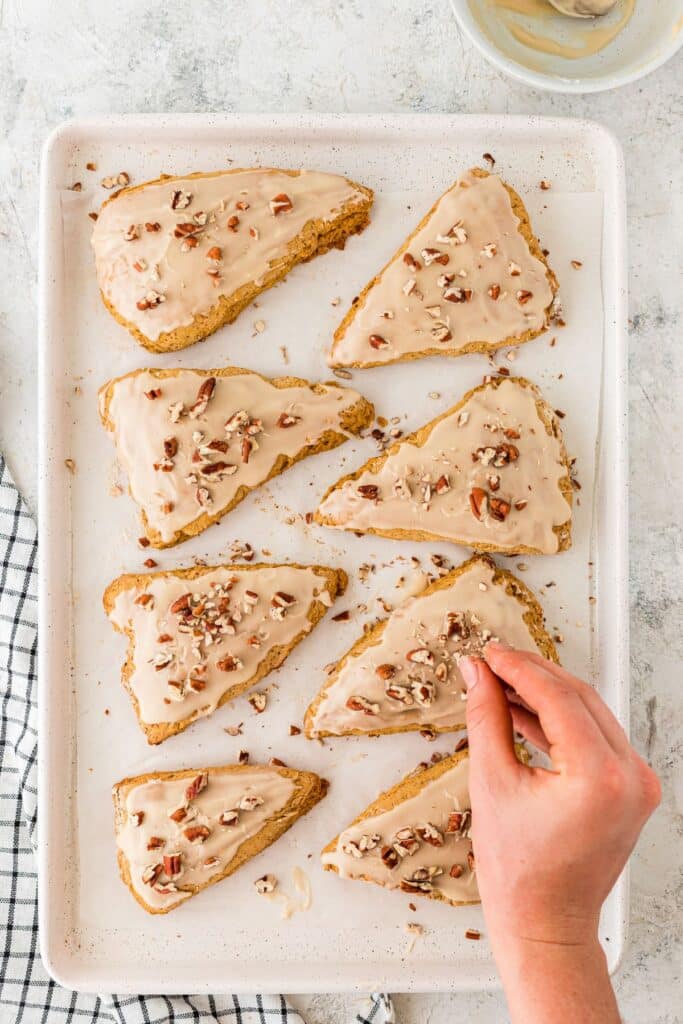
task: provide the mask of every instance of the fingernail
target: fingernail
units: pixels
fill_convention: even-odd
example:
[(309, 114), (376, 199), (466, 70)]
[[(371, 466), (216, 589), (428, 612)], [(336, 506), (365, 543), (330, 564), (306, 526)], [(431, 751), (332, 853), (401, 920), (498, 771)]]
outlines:
[(474, 688), (479, 678), (479, 671), (478, 662), (469, 656), (465, 656), (460, 661), (458, 667), (464, 679), (468, 691)]

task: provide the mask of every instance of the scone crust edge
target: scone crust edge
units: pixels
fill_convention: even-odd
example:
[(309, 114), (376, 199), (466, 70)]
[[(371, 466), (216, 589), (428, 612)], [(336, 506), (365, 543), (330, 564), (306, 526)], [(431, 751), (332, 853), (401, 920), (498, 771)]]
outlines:
[(354, 472), (342, 477), (327, 489), (314, 516), (314, 521), (321, 525), (396, 539), (454, 543), (484, 553), (521, 554), (545, 554), (539, 549), (522, 544), (513, 548), (479, 541), (475, 546), (469, 541), (452, 538), (419, 530), (384, 530), (371, 527), (361, 530), (356, 527), (342, 527), (319, 510), (329, 494), (341, 487), (347, 482), (357, 480), (366, 472), (375, 473), (379, 471), (388, 457), (405, 444), (411, 444), (419, 448), (425, 445), (433, 429), (444, 419), (455, 414), (477, 393), (491, 387), (497, 388), (506, 381), (518, 384), (533, 391), (537, 414), (548, 434), (559, 440), (561, 460), (567, 474), (559, 480), (558, 485), (568, 505), (568, 518), (564, 523), (554, 526), (553, 530), (558, 539), (557, 553), (571, 548), (571, 536), (573, 493), (570, 464), (558, 419), (535, 385), (525, 378), (501, 376), (467, 391), (458, 403), (414, 432), (391, 445), (383, 453), (368, 460)]
[[(405, 353), (393, 359), (381, 360), (363, 360), (339, 363), (334, 360), (335, 350), (359, 310), (364, 307), (367, 295), (381, 281), (386, 270), (396, 262), (410, 247), (414, 238), (428, 222), (445, 193), (443, 193), (437, 200), (391, 258), (361, 291), (358, 300), (347, 312), (335, 332), (329, 359), (329, 366), (362, 369), (388, 365), (434, 356), (456, 357), (472, 353), (489, 354), (501, 348), (523, 345), (541, 335), (547, 328), (547, 323), (539, 329), (530, 329), (517, 336), (507, 338), (497, 343), (473, 341), (456, 350), (435, 346), (417, 351)], [(503, 185), (509, 194), (513, 211), (519, 222), (518, 230), (525, 239), (531, 252), (545, 267), (547, 281), (554, 297), (546, 308), (546, 322), (550, 318), (555, 297), (559, 289), (558, 280), (547, 259), (533, 230), (528, 212), (522, 199), (514, 188), (501, 179)], [(475, 177), (484, 178), (490, 176), (490, 172), (476, 167), (469, 171)]]
[[(202, 884), (190, 886), (193, 896), (232, 874), (244, 864), (273, 843), (301, 817), (316, 805), (327, 793), (329, 783), (312, 772), (280, 767), (268, 767), (269, 771), (275, 771), (282, 776), (293, 779), (296, 789), (287, 805), (279, 812), (278, 818), (268, 820), (258, 833), (245, 841), (223, 871), (213, 876)], [(207, 768), (145, 773), (139, 776), (127, 777), (115, 784), (112, 789), (116, 835), (125, 820), (124, 800), (132, 787), (157, 779), (168, 781), (195, 777), (200, 771), (218, 774), (237, 774), (242, 772), (267, 767), (260, 765), (221, 765)], [(166, 908), (155, 908), (146, 903), (132, 885), (129, 861), (121, 849), (117, 847), (117, 855), (120, 877), (140, 906), (150, 914), (165, 914), (179, 908), (182, 903)], [(291, 820), (282, 822), (279, 817), (295, 815)]]
[[(306, 445), (292, 457), (281, 455), (277, 457), (268, 475), (254, 487), (240, 487), (230, 502), (219, 510), (212, 513), (205, 512), (173, 534), (170, 540), (163, 540), (161, 533), (149, 525), (144, 509), (138, 507), (145, 537), (153, 548), (159, 550), (174, 546), (202, 532), (225, 517), (251, 493), (295, 464), (310, 456), (334, 449), (348, 440), (347, 434), (330, 428), (323, 433), (316, 444)], [(290, 376), (272, 378), (245, 368), (230, 366), (221, 368), (204, 370), (195, 368), (142, 368), (109, 380), (99, 390), (98, 397), (101, 422), (106, 429), (113, 434), (115, 426), (109, 415), (109, 408), (115, 385), (121, 381), (145, 372), (160, 380), (169, 377), (175, 377), (188, 370), (204, 377), (228, 377), (242, 375), (254, 375), (280, 389), (291, 387), (305, 387), (316, 393), (332, 388), (343, 390), (343, 386), (334, 382), (323, 383)], [(374, 405), (361, 395), (359, 400), (343, 412), (339, 423), (344, 431), (356, 435), (371, 423), (375, 415)], [(128, 484), (128, 493), (132, 497)]]
[[(557, 664), (561, 663), (555, 645), (545, 628), (542, 607), (531, 590), (509, 570), (498, 567), (492, 558), (485, 554), (475, 554), (445, 575), (434, 581), (416, 595), (416, 600), (448, 588), (475, 564), (486, 564), (494, 570), (494, 584), (502, 584), (509, 596), (525, 606), (523, 618), (541, 654)], [(436, 733), (460, 732), (466, 728), (465, 723), (454, 726), (433, 726), (427, 723), (392, 727), (370, 732), (358, 729), (348, 730), (341, 734), (314, 729), (314, 720), (319, 708), (336, 682), (341, 671), (349, 662), (380, 642), (390, 616), (377, 622), (367, 633), (360, 636), (339, 661), (335, 669), (308, 708), (304, 717), (304, 733), (310, 739), (356, 735), (376, 737), (382, 735), (419, 731), (426, 728)]]
[[(221, 568), (232, 572), (248, 572), (261, 569), (276, 568), (285, 563), (263, 563), (243, 564), (239, 563), (213, 566), (197, 566), (152, 573), (124, 574), (118, 577), (109, 584), (103, 593), (103, 604), (105, 612), (109, 618), (119, 594), (123, 591), (145, 585), (145, 581), (152, 578), (166, 577), (193, 580)], [(131, 685), (131, 678), (135, 669), (135, 658), (136, 639), (134, 630), (128, 626), (122, 629), (111, 620), (115, 631), (124, 633), (128, 639), (126, 658), (121, 669), (121, 681), (129, 696), (140, 726), (150, 745), (156, 745), (181, 732), (202, 716), (195, 712), (176, 722), (162, 723), (146, 723), (141, 719), (139, 703)], [(221, 696), (212, 714), (226, 703), (252, 687), (281, 665), (295, 648), (312, 630), (324, 616), (328, 609), (319, 599), (315, 599), (308, 608), (307, 617), (311, 625), (311, 630), (297, 634), (289, 644), (275, 646), (263, 660), (252, 677), (227, 689)], [(298, 563), (287, 563), (285, 567), (310, 570), (323, 579), (333, 600), (345, 591), (348, 580), (345, 571), (317, 565), (305, 565)]]
[[(334, 248), (343, 249), (347, 238), (363, 231), (370, 221), (369, 213), (374, 199), (373, 190), (350, 179), (344, 179), (365, 198), (365, 203), (347, 202), (333, 220), (327, 222), (321, 219), (307, 221), (300, 233), (291, 240), (285, 253), (263, 276), (261, 286), (251, 281), (228, 296), (220, 295), (215, 305), (206, 313), (195, 317), (192, 323), (161, 334), (155, 339), (149, 338), (134, 324), (121, 315), (100, 290), (102, 302), (113, 318), (131, 334), (140, 345), (155, 353), (178, 351), (203, 340), (223, 326), (233, 322), (246, 307), (260, 294), (285, 278), (294, 267)], [(101, 210), (122, 196), (143, 190), (150, 186), (181, 181), (210, 178), (252, 171), (267, 173), (283, 173), (293, 177), (301, 176), (302, 170), (270, 168), (234, 168), (226, 171), (196, 172), (184, 175), (162, 175), (155, 179), (117, 190), (102, 205)]]

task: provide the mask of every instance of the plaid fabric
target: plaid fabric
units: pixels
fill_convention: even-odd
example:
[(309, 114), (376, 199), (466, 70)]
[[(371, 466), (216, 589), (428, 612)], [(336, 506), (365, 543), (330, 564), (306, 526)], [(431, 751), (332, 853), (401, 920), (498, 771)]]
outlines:
[[(179, 1024), (185, 1022), (228, 1024), (304, 1024), (300, 1014), (287, 1004), (283, 996), (243, 995), (165, 997), (161, 996), (93, 996), (66, 991), (50, 979), (42, 964), (38, 948), (37, 880), (33, 847), (35, 840), (37, 801), (36, 761), (37, 547), (35, 523), (23, 503), (0, 454), (0, 879), (0, 1023), (45, 1024), (52, 1022), (119, 1022), (123, 1024)], [(354, 1018), (357, 1024), (392, 1024), (394, 1019), (390, 998), (382, 993), (371, 996), (368, 1010)]]

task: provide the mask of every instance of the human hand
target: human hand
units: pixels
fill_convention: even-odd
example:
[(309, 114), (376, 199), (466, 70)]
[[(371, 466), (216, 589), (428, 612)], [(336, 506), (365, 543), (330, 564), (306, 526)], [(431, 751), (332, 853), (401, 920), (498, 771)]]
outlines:
[[(603, 960), (597, 938), (599, 911), (633, 848), (644, 823), (660, 801), (660, 786), (655, 774), (630, 746), (623, 729), (595, 691), (588, 685), (542, 657), (491, 643), (485, 648), (484, 659), (463, 659), (460, 666), (468, 687), (467, 714), (470, 762), (470, 791), (473, 814), (472, 835), (480, 893), (492, 945), (507, 990), (518, 983), (520, 971), (529, 972), (531, 961), (553, 959), (552, 971), (559, 977), (571, 949), (568, 973)], [(513, 729), (551, 756), (553, 771), (521, 765), (514, 753)]]

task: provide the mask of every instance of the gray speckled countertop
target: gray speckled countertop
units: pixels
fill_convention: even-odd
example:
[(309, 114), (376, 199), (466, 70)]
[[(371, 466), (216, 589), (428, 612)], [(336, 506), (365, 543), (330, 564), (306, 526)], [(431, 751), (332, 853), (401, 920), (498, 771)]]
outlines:
[[(490, 68), (460, 35), (445, 0), (364, 3), (359, 0), (266, 0), (238, 3), (233, 0), (178, 0), (170, 5), (134, 0), (105, 4), (90, 1), (0, 0), (0, 117), (0, 266), (0, 445), (21, 488), (32, 505), (36, 495), (36, 326), (37, 212), (40, 147), (49, 130), (66, 117), (102, 112), (151, 111), (425, 111), (553, 114), (594, 118), (612, 127), (625, 147), (629, 192), (631, 488), (632, 730), (634, 741), (649, 757), (663, 780), (664, 804), (644, 833), (632, 865), (631, 943), (616, 981), (624, 1020), (636, 1024), (672, 1024), (681, 1017), (681, 962), (681, 776), (674, 774), (683, 739), (680, 702), (681, 620), (681, 453), (679, 389), (683, 374), (680, 339), (683, 294), (680, 283), (681, 141), (681, 57), (647, 78), (616, 93), (576, 98), (537, 92), (508, 80)], [(404, 1024), (444, 1024), (458, 1018), (477, 1024), (497, 1024), (506, 1017), (501, 993), (480, 996), (397, 996), (398, 1019)], [(346, 1021), (354, 1000), (341, 997), (295, 997), (311, 1024)]]

